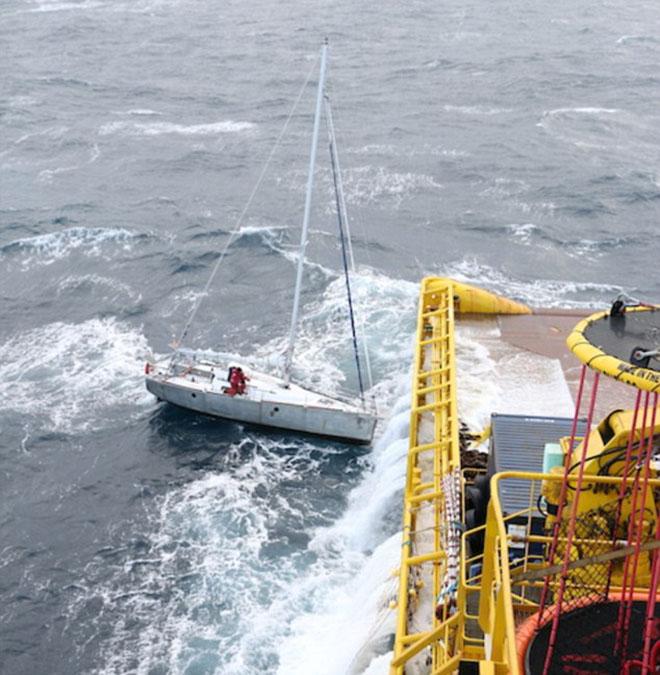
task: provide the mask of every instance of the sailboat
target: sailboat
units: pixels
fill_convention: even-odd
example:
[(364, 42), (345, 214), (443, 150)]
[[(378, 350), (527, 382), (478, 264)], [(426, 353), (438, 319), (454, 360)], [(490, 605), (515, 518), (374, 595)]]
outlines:
[[(288, 344), (282, 374), (273, 375), (257, 371), (247, 364), (181, 349), (181, 339), (166, 362), (147, 362), (145, 369), (146, 388), (159, 399), (181, 407), (229, 420), (330, 437), (361, 443), (371, 443), (377, 420), (377, 413), (365, 396), (363, 371), (360, 359), (348, 268), (352, 265), (352, 252), (329, 98), (325, 91), (326, 69), (328, 45), (326, 40), (322, 49), (301, 239), (298, 255), (295, 290)], [(312, 199), (313, 185), (321, 115), (324, 106), (327, 126), (347, 295), (347, 301), (361, 397), (360, 402), (315, 392), (292, 381), (291, 376), (299, 320), (300, 298)], [(370, 380), (368, 357), (365, 344), (364, 354), (366, 370)]]

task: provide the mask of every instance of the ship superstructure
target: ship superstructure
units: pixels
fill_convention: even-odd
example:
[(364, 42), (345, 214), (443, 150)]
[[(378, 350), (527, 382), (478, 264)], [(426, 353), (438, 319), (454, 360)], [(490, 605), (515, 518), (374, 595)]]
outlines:
[[(658, 501), (660, 486), (657, 458), (660, 444), (660, 373), (656, 367), (660, 317), (659, 308), (627, 301), (579, 322), (574, 312), (533, 313), (527, 307), (447, 279), (427, 278), (421, 284), (407, 477), (404, 495), (404, 524), (392, 673), (603, 673), (654, 673), (660, 662), (660, 616), (656, 603), (660, 573)], [(459, 419), (454, 321), (456, 314), (490, 314), (501, 338), (511, 346), (560, 362), (576, 404), (572, 417), (494, 414), (490, 426), (473, 441), (475, 446), (488, 439), (488, 457), (479, 470), (467, 465)], [(573, 355), (564, 348), (566, 337)]]

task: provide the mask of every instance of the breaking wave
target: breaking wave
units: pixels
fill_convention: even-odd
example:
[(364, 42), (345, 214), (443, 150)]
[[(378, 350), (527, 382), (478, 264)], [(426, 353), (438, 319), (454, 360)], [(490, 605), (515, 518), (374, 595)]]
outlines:
[[(412, 334), (415, 318), (416, 284), (392, 278), (366, 268), (359, 270), (352, 278), (352, 290), (359, 331), (367, 343), (372, 367), (381, 388), (409, 359), (413, 344), (400, 336)], [(344, 389), (357, 391), (357, 386), (346, 303), (344, 277), (334, 277), (327, 285), (320, 298), (305, 307), (305, 326), (297, 341), (294, 369), (297, 378), (311, 387), (338, 392)], [(285, 351), (285, 338), (278, 338), (257, 349), (256, 356), (266, 360)]]
[(468, 106), (444, 105), (443, 107), (446, 112), (456, 112), (462, 114), (473, 116), (492, 116), (512, 112), (512, 108), (494, 108), (479, 106)]
[(209, 136), (228, 133), (236, 133), (250, 130), (256, 128), (253, 123), (244, 121), (240, 122), (226, 121), (189, 125), (165, 122), (156, 122), (148, 123), (119, 121), (103, 124), (98, 133), (103, 136), (121, 132), (131, 135), (144, 136), (159, 136), (164, 134), (190, 136)]
[(511, 237), (517, 244), (531, 247), (535, 246), (545, 250), (553, 249), (562, 251), (571, 258), (579, 258), (587, 256), (591, 258), (601, 256), (624, 247), (648, 244), (652, 236), (641, 233), (622, 235), (604, 235), (596, 239), (591, 239), (554, 236), (549, 228), (545, 228), (534, 223), (512, 223), (505, 225), (493, 225), (487, 226), (477, 225), (463, 227), (467, 231), (480, 232), (491, 236), (496, 235)]
[[(320, 447), (318, 443), (292, 442), (252, 435), (226, 449), (220, 472), (207, 473), (182, 486), (171, 487), (159, 501), (145, 534), (99, 552), (80, 581), (77, 596), (67, 612), (72, 631), (86, 630), (79, 620), (91, 606), (98, 607), (92, 630), (111, 629), (102, 646), (99, 672), (111, 674), (131, 671), (146, 673), (161, 669), (171, 673), (198, 671), (240, 675), (260, 672), (307, 673), (312, 662), (318, 675), (347, 672), (357, 664), (367, 665), (373, 657), (387, 650), (394, 617), (388, 603), (396, 594), (396, 580), (389, 572), (399, 559), (399, 534), (381, 533), (374, 544), (373, 517), (383, 513), (364, 500), (389, 506), (400, 490), (405, 461), (401, 443), (408, 429), (404, 402), (375, 447), (368, 468), (346, 448)], [(346, 505), (342, 497), (332, 497), (336, 480), (358, 486)], [(350, 639), (339, 639), (349, 621), (352, 627)], [(345, 524), (357, 519), (350, 536), (344, 536)], [(344, 510), (339, 526), (330, 524)], [(366, 469), (365, 482), (359, 482)]]
[(502, 295), (515, 298), (535, 307), (593, 308), (597, 302), (609, 304), (614, 296), (623, 290), (619, 285), (588, 282), (579, 282), (545, 279), (529, 281), (518, 279), (492, 267), (481, 263), (474, 259), (464, 259), (442, 267), (442, 275), (461, 281), (482, 286)]
[(78, 250), (83, 249), (88, 256), (100, 256), (106, 246), (117, 247), (125, 251), (130, 250), (134, 242), (147, 238), (148, 235), (130, 231), (122, 228), (90, 228), (78, 226), (47, 234), (18, 239), (0, 247), (0, 258), (20, 258), (23, 267), (28, 267), (34, 264), (46, 265), (63, 258)]
[(603, 115), (614, 115), (620, 113), (621, 109), (596, 107), (577, 107), (575, 108), (560, 108), (547, 111), (544, 111), (543, 116), (555, 116), (576, 114), (577, 115), (590, 115), (594, 116)]
[(45, 1), (39, 2), (38, 6), (25, 11), (36, 13), (53, 12), (76, 10), (75, 11), (100, 8), (105, 6), (105, 3), (94, 1), (94, 0), (82, 2), (60, 2), (56, 0), (49, 0)]
[(622, 45), (639, 43), (643, 44), (645, 43), (654, 45), (660, 43), (660, 37), (651, 35), (624, 35), (616, 40), (616, 44), (624, 44)]

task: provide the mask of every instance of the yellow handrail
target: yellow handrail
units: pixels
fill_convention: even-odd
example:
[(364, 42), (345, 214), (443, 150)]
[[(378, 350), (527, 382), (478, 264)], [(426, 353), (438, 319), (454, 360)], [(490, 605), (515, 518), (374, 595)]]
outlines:
[[(422, 565), (432, 565), (430, 584), (423, 592), (432, 594), (430, 604), (435, 609), (449, 564), (447, 552), (443, 550), (442, 540), (450, 538), (455, 548), (457, 540), (456, 527), (446, 512), (446, 502), (454, 504), (443, 490), (443, 481), (459, 480), (460, 463), (459, 424), (457, 406), (454, 324), (455, 312), (500, 313), (525, 314), (531, 312), (527, 307), (483, 290), (443, 278), (427, 277), (421, 282), (412, 384), (412, 403), (410, 423), (410, 439), (404, 496), (403, 533), (396, 629), (392, 675), (401, 675), (405, 663), (427, 648), (431, 648), (432, 664), (431, 671), (435, 673), (452, 673), (460, 660), (465, 616), (445, 607), (440, 620), (434, 614), (421, 619), (427, 622), (426, 630), (413, 629), (409, 633), (410, 592), (420, 581)], [(428, 550), (419, 553), (414, 550), (418, 539), (418, 527), (424, 509), (433, 513), (430, 525), (419, 529), (433, 532), (433, 541)], [(457, 569), (451, 571), (460, 574), (461, 561), (459, 557)]]
[[(404, 663), (454, 628), (439, 622), (434, 616), (427, 631), (415, 632), (415, 641), (408, 632), (409, 597), (413, 581), (413, 570), (424, 564), (433, 563), (432, 584), (433, 600), (438, 597), (446, 561), (441, 544), (443, 521), (443, 499), (442, 478), (460, 466), (460, 456), (458, 430), (454, 344), (454, 292), (452, 281), (427, 278), (422, 281), (418, 312), (417, 335), (412, 384), (412, 402), (410, 426), (410, 446), (404, 495), (403, 538), (399, 584), (397, 625), (392, 668), (393, 673), (402, 673)], [(413, 551), (416, 531), (422, 505), (428, 506), (434, 513), (432, 520), (433, 542), (432, 551), (418, 556)]]

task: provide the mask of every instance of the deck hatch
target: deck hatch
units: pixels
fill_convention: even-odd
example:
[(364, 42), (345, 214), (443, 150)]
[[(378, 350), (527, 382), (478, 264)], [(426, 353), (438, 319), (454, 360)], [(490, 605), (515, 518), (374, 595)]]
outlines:
[[(494, 413), (491, 417), (492, 430), (488, 468), (489, 475), (506, 471), (542, 472), (544, 448), (546, 443), (556, 443), (562, 437), (571, 436), (572, 418), (500, 414)], [(502, 485), (500, 497), (503, 511), (509, 513), (528, 508), (530, 502), (529, 481), (506, 480)], [(578, 423), (577, 436), (585, 435), (586, 421), (582, 418)]]

